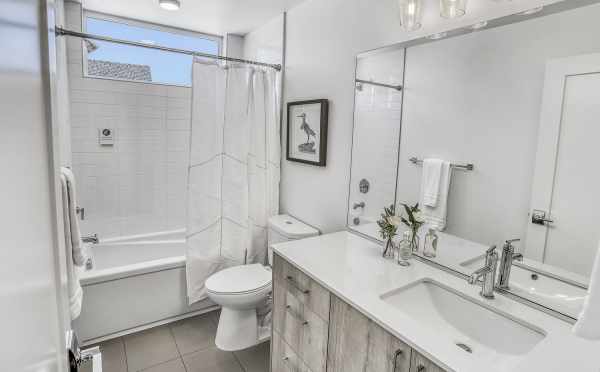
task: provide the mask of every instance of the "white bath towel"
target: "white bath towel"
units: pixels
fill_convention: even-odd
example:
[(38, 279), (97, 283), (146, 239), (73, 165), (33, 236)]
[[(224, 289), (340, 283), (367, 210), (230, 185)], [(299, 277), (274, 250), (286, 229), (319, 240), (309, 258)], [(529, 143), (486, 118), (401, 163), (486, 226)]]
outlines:
[(435, 207), (428, 206), (425, 202), (425, 182), (421, 182), (420, 208), (425, 222), (431, 227), (439, 231), (443, 231), (446, 225), (447, 207), (448, 194), (450, 186), (452, 171), (451, 164), (444, 160), (441, 165), (438, 198)]
[(67, 236), (71, 241), (73, 262), (78, 266), (84, 265), (85, 255), (83, 249), (83, 243), (81, 237), (77, 213), (77, 199), (76, 184), (74, 175), (70, 169), (65, 167), (61, 167), (61, 173), (64, 177), (66, 182), (66, 187), (67, 197), (63, 202), (63, 207), (65, 207), (64, 201), (66, 200), (66, 210), (69, 216), (69, 220), (65, 220), (68, 225), (69, 230), (64, 232), (69, 234)]
[(575, 334), (580, 337), (593, 340), (600, 340), (600, 248), (598, 249), (590, 279), (587, 296), (584, 302), (583, 308), (573, 329)]
[(62, 204), (63, 212), (66, 255), (66, 262), (69, 300), (69, 304), (71, 319), (72, 320), (76, 319), (80, 314), (82, 304), (83, 292), (80, 284), (78, 272), (74, 258), (71, 230), (71, 215), (69, 211), (69, 201), (68, 182), (64, 173), (61, 173), (60, 178), (61, 184)]
[(423, 193), (422, 202), (424, 206), (432, 207), (436, 207), (439, 199), (440, 191), (440, 185), (442, 170), (443, 160), (430, 158), (423, 161), (422, 184)]

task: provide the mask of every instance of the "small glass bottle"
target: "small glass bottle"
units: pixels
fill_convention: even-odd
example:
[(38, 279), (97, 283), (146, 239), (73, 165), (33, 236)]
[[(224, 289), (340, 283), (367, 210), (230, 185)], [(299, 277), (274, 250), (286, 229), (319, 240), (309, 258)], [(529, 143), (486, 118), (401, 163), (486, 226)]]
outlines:
[(405, 231), (403, 235), (403, 239), (399, 242), (398, 247), (399, 252), (398, 257), (398, 264), (402, 266), (409, 266), (410, 264), (409, 260), (412, 256), (412, 233), (409, 231)]
[(437, 249), (438, 237), (434, 228), (429, 228), (428, 233), (425, 235), (424, 242), (423, 252), (424, 256), (431, 258), (435, 258), (437, 253)]

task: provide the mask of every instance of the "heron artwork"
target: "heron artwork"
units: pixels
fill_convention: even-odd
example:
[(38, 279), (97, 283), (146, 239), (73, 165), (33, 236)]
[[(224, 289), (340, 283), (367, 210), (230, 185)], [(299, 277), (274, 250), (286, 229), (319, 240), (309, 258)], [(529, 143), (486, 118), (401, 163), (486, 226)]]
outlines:
[(301, 144), (297, 147), (299, 152), (314, 154), (316, 152), (315, 147), (315, 141), (310, 141), (311, 136), (316, 138), (316, 134), (314, 130), (310, 127), (306, 119), (306, 113), (303, 113), (297, 116), (303, 120), (299, 128), (304, 131), (307, 135), (307, 139), (306, 143)]

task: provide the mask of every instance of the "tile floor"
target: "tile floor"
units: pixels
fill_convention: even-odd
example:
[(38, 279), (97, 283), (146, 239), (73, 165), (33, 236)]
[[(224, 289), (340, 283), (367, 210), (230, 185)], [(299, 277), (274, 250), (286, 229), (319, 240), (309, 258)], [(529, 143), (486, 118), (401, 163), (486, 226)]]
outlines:
[(269, 372), (269, 343), (266, 342), (249, 349), (236, 352), (225, 352), (215, 348), (214, 339), (219, 315), (215, 312), (202, 315), (115, 339), (99, 344), (102, 353), (103, 365), (103, 372), (136, 372), (140, 371), (149, 372)]

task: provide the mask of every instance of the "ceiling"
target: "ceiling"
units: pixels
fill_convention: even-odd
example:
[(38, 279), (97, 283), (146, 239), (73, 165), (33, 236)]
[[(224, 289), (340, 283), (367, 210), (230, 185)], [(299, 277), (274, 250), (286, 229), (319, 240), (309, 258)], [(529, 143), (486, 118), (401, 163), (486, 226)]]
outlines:
[(85, 9), (108, 14), (140, 20), (212, 34), (222, 35), (229, 33), (243, 35), (257, 28), (283, 12), (299, 4), (305, 0), (181, 0), (181, 8), (177, 11), (167, 11), (159, 7), (158, 0), (81, 0)]

